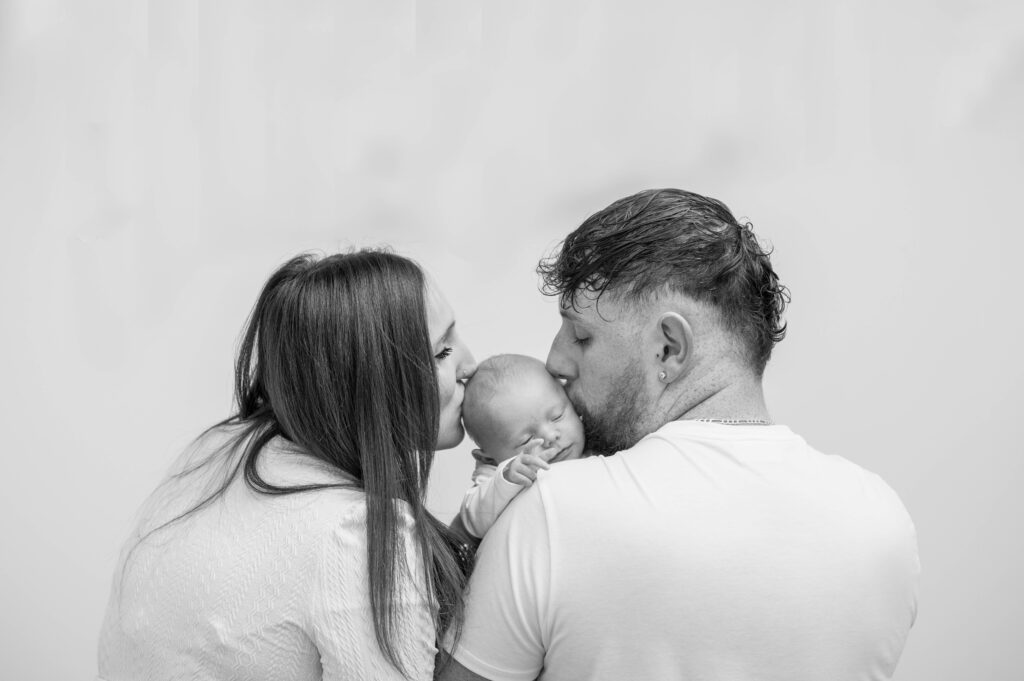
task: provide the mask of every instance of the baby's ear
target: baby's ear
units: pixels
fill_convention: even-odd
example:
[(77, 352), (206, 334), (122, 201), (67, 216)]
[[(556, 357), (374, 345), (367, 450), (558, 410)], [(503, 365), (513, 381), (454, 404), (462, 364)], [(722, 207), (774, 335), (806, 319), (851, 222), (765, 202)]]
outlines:
[(477, 449), (473, 449), (471, 453), (474, 459), (481, 463), (489, 465), (497, 465), (497, 462), (493, 459), (485, 454), (483, 450)]

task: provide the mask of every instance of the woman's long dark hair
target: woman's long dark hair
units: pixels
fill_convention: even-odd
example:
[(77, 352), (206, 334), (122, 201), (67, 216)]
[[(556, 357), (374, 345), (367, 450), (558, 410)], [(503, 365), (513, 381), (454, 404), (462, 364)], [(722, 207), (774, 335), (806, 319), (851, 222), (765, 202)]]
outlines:
[(400, 507), (402, 501), (415, 522), (414, 535), (430, 590), (438, 649), (447, 630), (457, 639), (462, 623), (462, 593), (469, 572), (465, 551), (450, 530), (425, 509), (424, 498), (440, 425), (437, 377), (426, 315), (424, 274), (415, 262), (385, 251), (368, 250), (322, 257), (301, 254), (281, 266), (267, 281), (245, 327), (235, 366), (235, 395), (238, 412), (216, 426), (241, 425), (228, 448), (245, 448), (221, 485), (209, 496), (168, 525), (214, 502), (240, 473), (250, 488), (262, 493), (280, 495), (344, 485), (277, 486), (262, 478), (257, 464), (264, 445), (281, 435), (355, 480), (366, 495), (370, 601), (376, 637), (385, 657), (404, 673), (404, 665), (397, 652), (395, 587), (406, 564)]

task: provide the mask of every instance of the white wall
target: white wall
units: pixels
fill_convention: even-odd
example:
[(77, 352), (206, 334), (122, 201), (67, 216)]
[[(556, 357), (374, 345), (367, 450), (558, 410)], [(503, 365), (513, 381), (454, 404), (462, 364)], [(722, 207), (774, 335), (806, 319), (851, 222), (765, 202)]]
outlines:
[[(924, 569), (920, 613), (896, 678), (902, 681), (1008, 679), (1018, 674), (1024, 527), (1020, 260), (1024, 245), (1018, 198), (1024, 176), (1024, 11), (1014, 2), (719, 1), (644, 3), (623, 1), (481, 3), (464, 0), (262, 1), (0, 0), (0, 300), (3, 321), (0, 400), (7, 478), (0, 498), (3, 677), (22, 680), (89, 678), (113, 561), (136, 507), (186, 440), (229, 411), (233, 342), (264, 278), (280, 261), (300, 250), (386, 243), (423, 261), (444, 287), (477, 356), (512, 350), (543, 357), (558, 321), (554, 303), (536, 293), (535, 260), (589, 214), (624, 195), (653, 186), (679, 186), (721, 198), (775, 244), (777, 268), (793, 292), (789, 333), (769, 369), (767, 387), (775, 415), (827, 452), (841, 454), (883, 475), (902, 497), (917, 522)], [(430, 498), (433, 509), (452, 514), (472, 466), (466, 446), (439, 456)]]

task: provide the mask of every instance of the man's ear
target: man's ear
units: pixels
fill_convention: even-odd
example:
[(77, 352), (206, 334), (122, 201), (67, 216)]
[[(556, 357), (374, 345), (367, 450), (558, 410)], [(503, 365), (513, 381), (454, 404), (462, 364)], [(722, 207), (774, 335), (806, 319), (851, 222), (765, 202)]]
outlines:
[(675, 312), (665, 312), (659, 316), (657, 321), (658, 327), (657, 332), (660, 345), (658, 364), (658, 377), (661, 382), (667, 384), (672, 382), (685, 372), (689, 360), (693, 357), (694, 337), (692, 329), (686, 318)]

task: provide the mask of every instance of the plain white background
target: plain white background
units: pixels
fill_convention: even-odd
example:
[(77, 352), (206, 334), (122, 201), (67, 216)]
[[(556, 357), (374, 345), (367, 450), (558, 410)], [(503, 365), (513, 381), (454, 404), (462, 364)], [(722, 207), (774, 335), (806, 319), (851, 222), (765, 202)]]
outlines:
[[(919, 615), (896, 678), (905, 681), (1018, 678), (1020, 668), (1024, 518), (1021, 399), (1021, 187), (1024, 180), (1024, 14), (1019, 3), (966, 0), (886, 2), (631, 1), (478, 3), (465, 0), (278, 0), (0, 0), (0, 367), (4, 476), (0, 517), (2, 525), (2, 677), (20, 680), (90, 678), (95, 672), (95, 646), (116, 555), (136, 509), (183, 444), (231, 409), (231, 359), (238, 332), (266, 275), (300, 250), (386, 244), (419, 259), (440, 282), (477, 357), (510, 350), (544, 357), (558, 322), (555, 303), (536, 292), (535, 262), (590, 213), (641, 188), (675, 185), (721, 198), (776, 247), (776, 267), (793, 292), (789, 333), (768, 369), (767, 390), (774, 415), (820, 448), (877, 471), (898, 491), (916, 521), (924, 570)], [(452, 515), (473, 468), (466, 445), (438, 456), (429, 501), (438, 514)]]

